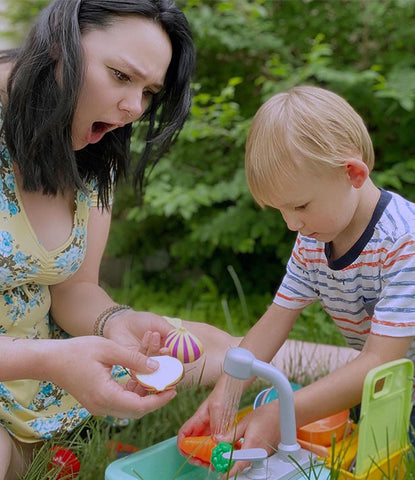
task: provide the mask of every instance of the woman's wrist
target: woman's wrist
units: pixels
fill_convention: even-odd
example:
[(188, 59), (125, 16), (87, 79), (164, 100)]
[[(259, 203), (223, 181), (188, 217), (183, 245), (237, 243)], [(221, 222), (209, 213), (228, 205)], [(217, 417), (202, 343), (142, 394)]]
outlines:
[(131, 310), (131, 307), (127, 305), (120, 305), (116, 304), (104, 310), (97, 318), (94, 325), (94, 335), (101, 336), (105, 336), (104, 331), (107, 325), (107, 323), (115, 317), (121, 314), (126, 311)]

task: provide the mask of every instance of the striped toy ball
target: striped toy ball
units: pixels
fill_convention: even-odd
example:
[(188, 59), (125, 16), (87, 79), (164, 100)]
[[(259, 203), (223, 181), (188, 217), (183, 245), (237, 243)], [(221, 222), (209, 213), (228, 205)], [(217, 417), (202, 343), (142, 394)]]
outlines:
[[(254, 409), (258, 408), (263, 405), (267, 404), (273, 401), (278, 398), (278, 394), (275, 388), (276, 387), (271, 387), (261, 391), (256, 397), (254, 401), (253, 407)], [(294, 392), (302, 388), (299, 384), (292, 382), (290, 382), (291, 387), (293, 391)]]
[(189, 363), (198, 359), (203, 353), (203, 346), (198, 338), (184, 328), (177, 328), (167, 334), (165, 345), (169, 350), (170, 355), (178, 359), (183, 363)]

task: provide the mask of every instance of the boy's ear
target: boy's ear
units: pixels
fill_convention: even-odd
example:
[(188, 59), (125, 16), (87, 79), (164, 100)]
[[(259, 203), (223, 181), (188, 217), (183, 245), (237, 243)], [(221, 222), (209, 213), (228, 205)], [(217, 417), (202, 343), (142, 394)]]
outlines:
[(362, 187), (362, 186), (369, 176), (369, 170), (367, 166), (363, 161), (359, 159), (352, 158), (345, 161), (345, 169), (349, 180), (353, 187), (358, 188)]

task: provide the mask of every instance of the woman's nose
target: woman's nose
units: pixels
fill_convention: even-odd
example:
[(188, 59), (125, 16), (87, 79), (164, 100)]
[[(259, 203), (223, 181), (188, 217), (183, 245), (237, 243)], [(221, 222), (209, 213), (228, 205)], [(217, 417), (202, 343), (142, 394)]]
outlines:
[(130, 122), (139, 119), (143, 114), (146, 107), (142, 91), (138, 92), (136, 91), (134, 95), (130, 95), (122, 100), (119, 104), (119, 108), (126, 113), (126, 118), (127, 122)]

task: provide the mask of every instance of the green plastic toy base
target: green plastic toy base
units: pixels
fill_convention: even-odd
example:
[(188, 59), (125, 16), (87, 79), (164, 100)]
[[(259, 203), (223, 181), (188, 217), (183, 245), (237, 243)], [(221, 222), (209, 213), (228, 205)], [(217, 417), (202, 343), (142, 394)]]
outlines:
[(364, 475), (374, 463), (379, 463), (390, 455), (405, 448), (408, 442), (408, 436), (409, 420), (412, 407), (412, 390), (414, 370), (412, 361), (405, 359), (400, 359), (380, 366), (371, 370), (365, 379), (360, 413), (358, 448), (356, 462), (356, 476)]
[(188, 464), (185, 457), (181, 456), (176, 447), (177, 437), (172, 437), (162, 442), (118, 460), (115, 461), (108, 466), (105, 472), (105, 480), (203, 480), (212, 479), (212, 473), (207, 469)]

